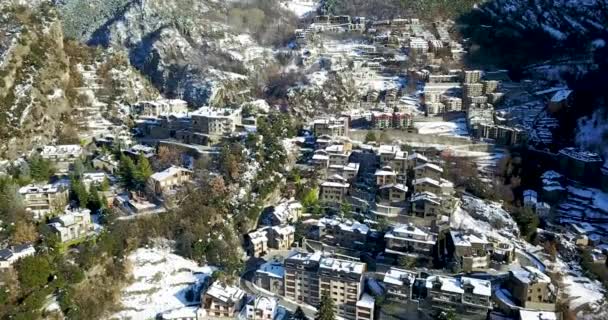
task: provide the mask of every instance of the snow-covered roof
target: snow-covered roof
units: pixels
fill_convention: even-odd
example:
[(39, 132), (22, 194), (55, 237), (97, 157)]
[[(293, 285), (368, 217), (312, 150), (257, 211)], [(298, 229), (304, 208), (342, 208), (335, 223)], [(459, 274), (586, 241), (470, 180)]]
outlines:
[(489, 243), (486, 238), (483, 234), (477, 235), (473, 233), (461, 230), (451, 230), (450, 233), (453, 240), (455, 246), (470, 247), (474, 243), (483, 244), (487, 244)]
[(429, 163), (425, 163), (414, 167), (414, 170), (418, 170), (422, 169), (427, 168), (434, 170), (438, 172), (443, 173), (443, 168), (435, 164)]
[(273, 226), (272, 229), (277, 233), (281, 235), (287, 235), (292, 234), (295, 232), (295, 228), (293, 226), (289, 225), (284, 225), (286, 226)]
[(229, 285), (221, 284), (217, 281), (210, 286), (211, 287), (207, 290), (206, 294), (225, 303), (234, 302), (238, 301), (244, 297), (245, 293), (243, 290), (238, 287)]
[(386, 170), (382, 169), (377, 169), (374, 175), (377, 176), (396, 176), (396, 173), (393, 171)]
[(418, 242), (430, 244), (435, 244), (437, 236), (434, 234), (423, 230), (411, 224), (406, 225), (402, 224), (396, 226), (390, 231), (385, 234), (385, 238), (393, 238), (400, 239), (413, 242)]
[(427, 277), (425, 285), (428, 289), (432, 289), (435, 282), (439, 281), (441, 284), (440, 290), (446, 292), (461, 294), (463, 294), (465, 285), (473, 285), (473, 294), (477, 295), (491, 297), (491, 283), (490, 281), (464, 277), (460, 279), (444, 276), (435, 275), (433, 276)]
[(386, 283), (400, 286), (404, 285), (404, 282), (412, 286), (416, 277), (416, 273), (411, 271), (391, 267), (389, 271), (385, 273), (383, 282)]
[(561, 102), (565, 100), (569, 97), (572, 92), (572, 90), (563, 89), (555, 93), (551, 99), (551, 102)]
[(255, 244), (264, 242), (268, 241), (267, 236), (267, 229), (265, 228), (264, 228), (248, 233), (251, 243)]
[(357, 301), (356, 306), (359, 307), (370, 309), (373, 309), (375, 304), (375, 302), (374, 298), (370, 295), (366, 293), (363, 293), (359, 301)]
[(440, 182), (434, 179), (428, 177), (424, 177), (422, 178), (416, 179), (412, 182), (414, 186), (415, 185), (424, 184), (430, 184), (439, 187), (441, 187)]
[(408, 187), (405, 185), (401, 183), (397, 183), (395, 184), (387, 184), (380, 187), (380, 189), (392, 189), (392, 188), (396, 189), (400, 191), (406, 192), (408, 191)]
[(150, 178), (157, 181), (162, 181), (173, 177), (177, 175), (182, 172), (191, 173), (191, 171), (185, 168), (174, 166), (172, 166), (160, 172), (157, 172), (151, 175)]
[(363, 274), (365, 267), (365, 263), (353, 261), (344, 260), (335, 258), (326, 257), (321, 259), (320, 264), (320, 268), (340, 272), (347, 272), (352, 273)]
[(45, 158), (63, 156), (71, 156), (76, 157), (81, 154), (83, 150), (80, 145), (64, 145), (52, 146), (48, 145), (44, 146), (39, 155)]
[(321, 184), (322, 187), (328, 187), (343, 188), (347, 188), (351, 185), (347, 183), (343, 183), (328, 181), (326, 181)]
[(261, 265), (256, 272), (257, 273), (262, 273), (272, 277), (283, 279), (284, 274), (285, 270), (283, 265), (279, 262), (275, 261), (270, 261)]
[(179, 320), (187, 318), (191, 318), (196, 319), (199, 307), (195, 306), (186, 306), (188, 307), (184, 307), (176, 309), (175, 309), (162, 313), (161, 317), (162, 317), (163, 320)]
[(582, 161), (587, 162), (603, 162), (603, 161), (600, 155), (596, 153), (591, 152), (578, 149), (573, 147), (568, 147), (570, 148), (565, 148), (559, 151), (560, 154)]
[(513, 269), (510, 271), (512, 275), (522, 283), (529, 283), (533, 282), (552, 283), (549, 277), (538, 269), (530, 266), (525, 266), (527, 267)]
[(418, 192), (413, 194), (411, 200), (411, 202), (422, 201), (428, 201), (438, 205), (440, 204), (440, 198), (432, 192), (425, 191), (423, 192)]
[(240, 109), (220, 108), (216, 108), (205, 106), (196, 110), (191, 113), (192, 116), (201, 116), (211, 118), (230, 118), (236, 116), (241, 111)]

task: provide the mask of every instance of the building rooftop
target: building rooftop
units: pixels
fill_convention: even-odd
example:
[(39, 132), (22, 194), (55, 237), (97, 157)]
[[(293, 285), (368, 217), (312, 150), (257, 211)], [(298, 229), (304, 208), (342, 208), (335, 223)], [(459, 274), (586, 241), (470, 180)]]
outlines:
[(157, 181), (163, 181), (167, 179), (171, 178), (178, 174), (178, 173), (183, 172), (191, 173), (191, 171), (182, 167), (172, 166), (162, 171), (158, 172), (157, 172), (151, 175), (150, 178)]
[(385, 273), (383, 282), (395, 285), (401, 286), (405, 284), (413, 285), (416, 277), (416, 273), (411, 271), (391, 267), (389, 271)]
[(464, 285), (473, 285), (473, 294), (477, 295), (490, 297), (492, 292), (491, 285), (490, 281), (464, 277), (460, 279), (444, 276), (435, 275), (430, 277), (426, 278), (426, 289), (433, 289), (433, 284), (438, 282), (441, 283), (440, 291), (460, 294), (464, 294)]
[(472, 244), (489, 244), (489, 243), (483, 234), (479, 235), (476, 235), (468, 231), (460, 230), (451, 230), (450, 233), (455, 246), (468, 247), (472, 246)]
[(435, 164), (429, 163), (425, 163), (414, 167), (414, 170), (418, 170), (426, 168), (428, 168), (438, 172), (443, 173), (443, 168)]
[(82, 153), (83, 149), (80, 145), (63, 145), (53, 146), (47, 145), (49, 146), (44, 146), (40, 153), (43, 158), (68, 155), (69, 156), (78, 156)]
[(275, 261), (270, 261), (261, 265), (256, 272), (257, 273), (262, 273), (272, 277), (277, 278), (283, 279), (285, 271), (282, 263)]
[(519, 311), (519, 319), (522, 320), (559, 320), (562, 318), (558, 314), (554, 312), (544, 311), (537, 311), (521, 309)]
[(200, 116), (212, 118), (229, 118), (234, 116), (240, 113), (241, 109), (220, 108), (216, 108), (205, 106), (196, 110), (191, 113), (192, 116)]
[(512, 269), (511, 274), (521, 282), (524, 283), (540, 282), (545, 283), (551, 283), (551, 279), (545, 274), (535, 267), (527, 266), (527, 267)]
[(603, 161), (600, 155), (596, 153), (591, 152), (578, 149), (573, 147), (568, 147), (570, 148), (565, 148), (559, 151), (559, 154), (561, 154), (580, 161), (589, 162), (603, 162)]
[(365, 263), (345, 260), (335, 258), (325, 257), (320, 260), (320, 269), (328, 269), (333, 271), (342, 272), (347, 272), (352, 273), (363, 274), (365, 267)]
[(370, 295), (364, 292), (358, 302), (357, 300), (356, 306), (368, 309), (373, 309), (375, 304), (375, 302), (374, 298)]
[(239, 288), (235, 286), (231, 286), (223, 284), (221, 284), (217, 281), (210, 286), (211, 287), (207, 290), (206, 294), (225, 303), (233, 303), (240, 300), (245, 296), (245, 292)]

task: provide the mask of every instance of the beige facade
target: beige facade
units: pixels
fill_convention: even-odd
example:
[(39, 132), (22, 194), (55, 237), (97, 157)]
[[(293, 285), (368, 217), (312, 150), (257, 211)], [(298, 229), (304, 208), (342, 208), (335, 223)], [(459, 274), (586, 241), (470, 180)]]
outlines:
[(335, 206), (339, 206), (346, 198), (348, 194), (350, 185), (343, 177), (334, 176), (321, 183), (319, 200), (323, 203), (327, 205)]
[(490, 300), (492, 292), (490, 281), (464, 277), (459, 279), (445, 276), (431, 276), (426, 278), (427, 297), (424, 302), (431, 308), (437, 310), (438, 312), (451, 310), (460, 315), (459, 319), (464, 315), (477, 315), (479, 319), (485, 319), (487, 315), (488, 311), (492, 310), (492, 304)]
[(260, 257), (264, 255), (268, 252), (268, 228), (263, 228), (258, 230), (248, 233), (249, 245), (249, 255), (256, 257)]
[(386, 290), (387, 300), (399, 303), (404, 303), (411, 299), (412, 295), (412, 290), (416, 277), (416, 273), (409, 271), (392, 267), (384, 276), (383, 283)]
[(23, 199), (25, 209), (32, 213), (35, 219), (41, 219), (46, 215), (53, 211), (62, 209), (67, 204), (69, 192), (67, 187), (59, 184), (52, 185), (31, 185), (25, 186), (19, 189), (19, 192)]
[(348, 136), (349, 126), (349, 119), (346, 117), (339, 118), (333, 118), (319, 119), (314, 121), (313, 125), (313, 129), (314, 135), (318, 137), (324, 135), (332, 137)]
[(290, 248), (294, 241), (295, 227), (286, 225), (284, 226), (275, 226), (267, 229), (268, 246), (275, 249), (280, 250), (287, 250)]
[(201, 307), (206, 311), (206, 315), (205, 319), (215, 319), (219, 320), (230, 319), (234, 319), (236, 315), (242, 308), (245, 302), (245, 292), (237, 287), (221, 284), (216, 281), (201, 297)]
[(557, 288), (551, 283), (551, 279), (539, 270), (533, 267), (525, 267), (521, 269), (511, 270), (509, 274), (509, 278), (507, 285), (515, 302), (519, 305), (525, 308), (550, 311), (554, 311), (557, 298)]
[(58, 236), (61, 242), (67, 242), (84, 238), (93, 231), (93, 226), (90, 215), (90, 210), (86, 209), (67, 210), (67, 208), (64, 214), (50, 220), (49, 227), (50, 225), (52, 231)]
[(192, 122), (192, 128), (193, 132), (217, 136), (228, 135), (234, 132), (238, 126), (242, 124), (242, 114), (241, 109), (227, 109), (206, 107), (202, 107), (191, 114)]
[(192, 171), (184, 168), (173, 166), (163, 171), (158, 172), (150, 176), (148, 180), (148, 190), (153, 194), (159, 196), (171, 191), (182, 185), (187, 182), (191, 181), (192, 177)]
[(406, 225), (397, 225), (390, 231), (385, 234), (386, 247), (385, 251), (392, 254), (407, 255), (405, 254), (414, 255), (424, 255), (431, 256), (434, 247), (437, 241), (437, 235), (427, 230), (421, 229), (411, 224)]

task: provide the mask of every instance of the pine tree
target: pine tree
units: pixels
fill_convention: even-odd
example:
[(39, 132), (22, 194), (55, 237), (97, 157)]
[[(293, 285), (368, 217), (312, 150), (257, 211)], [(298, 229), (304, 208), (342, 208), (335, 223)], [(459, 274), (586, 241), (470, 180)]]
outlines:
[(335, 320), (334, 307), (334, 302), (332, 298), (328, 295), (327, 294), (323, 294), (321, 300), (315, 319), (316, 320)]
[(136, 170), (134, 174), (135, 186), (138, 190), (143, 190), (148, 179), (153, 173), (152, 168), (147, 158), (141, 153), (138, 159)]
[(85, 186), (82, 183), (78, 178), (73, 178), (71, 182), (71, 195), (72, 199), (76, 201), (78, 203), (79, 207), (86, 208), (88, 203), (89, 197), (88, 193)]
[(88, 197), (88, 203), (87, 208), (93, 213), (97, 213), (98, 210), (102, 208), (102, 202), (96, 187), (95, 186), (91, 186), (90, 191)]
[(121, 155), (120, 162), (118, 170), (118, 174), (121, 182), (125, 188), (129, 189), (133, 189), (135, 184), (135, 174), (136, 168), (134, 163), (132, 159), (124, 155)]

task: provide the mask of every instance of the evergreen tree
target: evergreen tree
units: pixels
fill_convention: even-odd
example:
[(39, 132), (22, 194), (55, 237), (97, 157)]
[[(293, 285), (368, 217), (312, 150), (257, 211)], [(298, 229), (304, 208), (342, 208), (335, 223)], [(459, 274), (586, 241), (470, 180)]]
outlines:
[(298, 306), (296, 310), (293, 314), (291, 318), (291, 320), (308, 320), (304, 312), (300, 306)]
[(136, 169), (134, 173), (134, 177), (135, 187), (140, 190), (143, 190), (149, 177), (153, 174), (153, 171), (149, 161), (143, 154), (140, 154), (138, 160)]
[(365, 137), (365, 141), (366, 143), (370, 142), (378, 140), (377, 139), (375, 133), (373, 131), (369, 131), (366, 135)]
[(88, 203), (87, 207), (92, 213), (96, 213), (103, 206), (101, 198), (95, 186), (91, 186), (90, 191), (88, 197)]
[(77, 202), (79, 207), (84, 208), (86, 208), (89, 200), (89, 196), (85, 186), (84, 185), (79, 178), (72, 178), (71, 185), (71, 198)]
[(135, 185), (135, 174), (136, 168), (134, 163), (132, 159), (124, 155), (121, 155), (118, 171), (118, 173), (121, 182), (125, 188), (129, 189), (133, 189)]
[(84, 174), (85, 168), (84, 164), (83, 163), (80, 159), (77, 159), (74, 164), (73, 167), (74, 176), (80, 178)]
[(348, 219), (352, 218), (352, 205), (348, 202), (342, 202), (340, 206), (340, 213), (343, 218), (348, 218)]
[(37, 154), (34, 154), (29, 160), (31, 178), (36, 181), (42, 181), (46, 182), (52, 177), (55, 172), (55, 170), (50, 161), (44, 159)]
[(320, 303), (315, 319), (316, 320), (333, 320), (335, 319), (334, 308), (334, 302), (332, 298), (328, 295), (323, 293)]

